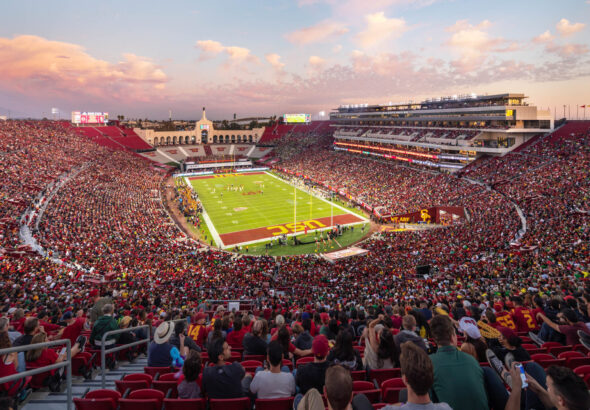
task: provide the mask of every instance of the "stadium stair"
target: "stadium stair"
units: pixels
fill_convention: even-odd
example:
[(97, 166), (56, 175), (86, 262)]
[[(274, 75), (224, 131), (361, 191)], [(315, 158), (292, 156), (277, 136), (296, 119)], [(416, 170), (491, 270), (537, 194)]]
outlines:
[[(62, 383), (62, 392), (52, 393), (45, 389), (31, 393), (24, 407), (18, 407), (27, 410), (62, 410), (66, 408), (67, 398), (66, 383), (64, 379)], [(124, 374), (137, 373), (143, 373), (145, 365), (147, 367), (147, 357), (141, 354), (133, 363), (125, 362), (118, 362), (119, 366), (114, 370), (106, 372), (106, 389), (115, 389), (115, 380), (119, 380)], [(101, 375), (100, 371), (94, 371), (93, 378), (87, 381), (83, 377), (73, 376), (72, 383), (72, 398), (79, 398), (83, 396), (87, 390), (94, 390), (101, 389)], [(75, 406), (72, 404), (72, 410)]]

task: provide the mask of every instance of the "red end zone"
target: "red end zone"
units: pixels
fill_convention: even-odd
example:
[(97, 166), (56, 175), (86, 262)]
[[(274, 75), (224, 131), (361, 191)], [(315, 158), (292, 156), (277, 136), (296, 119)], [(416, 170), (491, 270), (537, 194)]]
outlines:
[(189, 180), (199, 180), (206, 179), (221, 178), (225, 178), (234, 176), (249, 175), (263, 175), (266, 173), (262, 172), (252, 172), (250, 173), (238, 173), (218, 174), (206, 175), (189, 177)]
[[(234, 232), (219, 235), (225, 247), (226, 246), (235, 245), (240, 243), (267, 239), (271, 239), (283, 234), (291, 234), (295, 232), (295, 228), (299, 232), (303, 232), (307, 226), (309, 231), (330, 226), (330, 216), (307, 221), (302, 221), (295, 223), (289, 223), (285, 224), (252, 229)], [(333, 217), (333, 223), (342, 225), (359, 222), (363, 222), (363, 219), (353, 214), (345, 214), (343, 215), (337, 215)]]

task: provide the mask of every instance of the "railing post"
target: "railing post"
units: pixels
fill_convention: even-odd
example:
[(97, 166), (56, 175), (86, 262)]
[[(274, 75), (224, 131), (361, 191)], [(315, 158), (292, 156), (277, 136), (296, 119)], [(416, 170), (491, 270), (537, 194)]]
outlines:
[[(142, 325), (134, 327), (114, 330), (105, 332), (101, 339), (101, 385), (103, 389), (106, 387), (106, 354), (108, 354), (122, 350), (131, 347), (143, 344), (149, 345), (151, 338), (151, 326), (145, 325)], [(143, 328), (147, 329), (148, 334), (147, 334), (145, 339), (140, 340), (120, 346), (116, 346), (110, 349), (106, 349), (106, 338), (112, 335), (119, 334), (138, 329), (143, 329)]]
[(108, 332), (103, 335), (101, 342), (101, 388), (105, 390), (106, 384), (106, 377), (105, 373), (106, 367), (106, 363), (105, 342), (105, 336), (106, 336)]
[(68, 365), (66, 369), (67, 399), (67, 410), (71, 410), (72, 398), (72, 365), (71, 344), (71, 340), (67, 339), (66, 349), (67, 355), (67, 359)]
[(24, 352), (54, 346), (66, 345), (67, 359), (61, 362), (52, 364), (18, 373), (13, 374), (9, 376), (0, 377), (0, 385), (9, 382), (22, 379), (31, 376), (43, 373), (52, 370), (57, 370), (66, 368), (67, 388), (67, 404), (66, 409), (70, 410), (72, 401), (72, 383), (71, 368), (72, 370), (71, 341), (68, 339), (62, 339), (58, 340), (40, 343), (0, 349), (0, 356), (16, 352)]

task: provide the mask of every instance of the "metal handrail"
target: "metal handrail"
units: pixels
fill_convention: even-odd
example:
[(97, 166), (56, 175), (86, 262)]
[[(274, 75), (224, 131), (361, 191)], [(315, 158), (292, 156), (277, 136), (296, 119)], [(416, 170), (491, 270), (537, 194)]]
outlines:
[(72, 399), (72, 367), (71, 344), (70, 339), (61, 339), (59, 340), (46, 342), (2, 349), (0, 349), (0, 355), (10, 354), (16, 352), (24, 352), (52, 346), (62, 345), (66, 344), (66, 349), (67, 357), (65, 361), (29, 370), (0, 378), (0, 385), (12, 381), (17, 380), (56, 369), (66, 367), (67, 399), (67, 410), (71, 409)]
[[(101, 339), (101, 383), (103, 390), (106, 386), (106, 354), (108, 354), (123, 350), (127, 348), (143, 344), (149, 345), (150, 340), (151, 336), (151, 330), (149, 325), (142, 325), (134, 327), (114, 330), (108, 331), (104, 333)], [(143, 339), (123, 345), (112, 347), (114, 348), (106, 349), (105, 343), (107, 337), (117, 334), (121, 334), (130, 331), (137, 330), (140, 329), (147, 329), (147, 338)]]

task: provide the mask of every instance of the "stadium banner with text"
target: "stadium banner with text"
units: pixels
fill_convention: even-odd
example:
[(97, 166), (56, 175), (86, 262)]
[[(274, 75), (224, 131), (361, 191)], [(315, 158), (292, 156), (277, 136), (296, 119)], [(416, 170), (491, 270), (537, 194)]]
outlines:
[(284, 114), (283, 118), (285, 123), (287, 124), (300, 123), (307, 123), (305, 124), (311, 123), (311, 114)]
[(409, 223), (414, 224), (418, 223), (450, 225), (465, 217), (465, 211), (463, 207), (443, 206), (437, 206), (419, 210), (417, 211), (404, 214), (399, 214), (391, 217), (391, 222), (400, 224), (403, 223)]
[(108, 122), (108, 112), (87, 112), (73, 111), (71, 114), (71, 122), (74, 124), (104, 124)]

